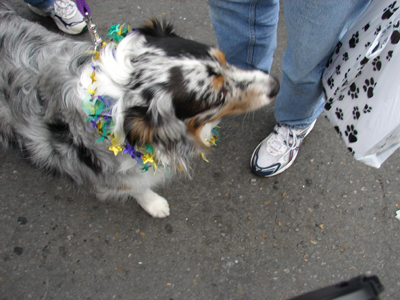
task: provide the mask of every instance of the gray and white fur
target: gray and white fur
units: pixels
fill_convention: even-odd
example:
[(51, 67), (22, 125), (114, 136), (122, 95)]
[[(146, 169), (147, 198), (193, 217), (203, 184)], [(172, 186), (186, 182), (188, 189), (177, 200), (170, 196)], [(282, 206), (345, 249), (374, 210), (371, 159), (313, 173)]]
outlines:
[[(20, 17), (6, 5), (0, 3), (0, 142), (6, 147), (13, 146), (19, 149), (36, 165), (46, 170), (68, 176), (75, 182), (92, 190), (99, 199), (127, 199), (133, 197), (145, 211), (154, 217), (167, 217), (170, 213), (168, 202), (163, 198), (150, 189), (179, 173), (178, 168), (188, 174), (190, 170), (189, 159), (208, 149), (211, 130), (222, 116), (253, 111), (271, 102), (279, 91), (279, 85), (274, 78), (260, 71), (247, 71), (239, 69), (226, 62), (223, 53), (215, 48), (178, 37), (170, 24), (153, 20), (126, 37), (119, 44), (109, 43), (100, 50), (100, 59), (95, 59), (88, 51), (94, 48), (89, 42), (80, 42), (48, 31), (40, 25), (28, 21)], [(129, 154), (121, 153), (116, 155), (108, 149), (112, 142), (108, 139), (95, 143), (99, 136), (98, 131), (88, 128), (87, 116), (81, 107), (83, 98), (87, 97), (92, 67), (96, 68), (96, 95), (108, 95), (115, 103), (112, 116), (114, 121), (113, 134), (130, 143), (152, 144), (160, 166), (165, 168), (143, 172)]]

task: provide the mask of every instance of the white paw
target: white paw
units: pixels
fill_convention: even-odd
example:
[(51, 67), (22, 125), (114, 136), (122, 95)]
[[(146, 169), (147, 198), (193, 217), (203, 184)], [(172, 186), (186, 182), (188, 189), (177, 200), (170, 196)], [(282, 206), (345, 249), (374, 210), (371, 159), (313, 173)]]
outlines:
[(153, 217), (158, 218), (164, 218), (170, 215), (170, 210), (169, 205), (166, 199), (153, 192), (150, 189), (143, 194), (138, 197), (136, 197), (138, 203), (147, 213)]

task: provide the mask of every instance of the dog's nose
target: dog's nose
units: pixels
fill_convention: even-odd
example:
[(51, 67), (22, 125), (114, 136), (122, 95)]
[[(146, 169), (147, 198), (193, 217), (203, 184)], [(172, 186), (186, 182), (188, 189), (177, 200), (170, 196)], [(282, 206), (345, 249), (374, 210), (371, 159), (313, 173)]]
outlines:
[(270, 87), (270, 91), (268, 97), (272, 98), (276, 97), (280, 89), (280, 85), (277, 79), (270, 75), (269, 74), (270, 78), (270, 84), (269, 82)]

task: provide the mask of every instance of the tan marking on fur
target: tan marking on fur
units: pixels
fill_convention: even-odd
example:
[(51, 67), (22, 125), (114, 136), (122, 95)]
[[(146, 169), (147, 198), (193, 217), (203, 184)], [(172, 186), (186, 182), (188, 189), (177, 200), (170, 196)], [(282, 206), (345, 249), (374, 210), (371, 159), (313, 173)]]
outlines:
[(135, 140), (139, 142), (139, 144), (143, 146), (144, 145), (150, 143), (151, 145), (152, 141), (152, 129), (150, 125), (143, 119), (136, 119), (131, 126), (132, 129), (126, 134), (132, 139), (130, 140)]
[(195, 141), (198, 148), (202, 151), (203, 151), (211, 146), (210, 145), (207, 141), (202, 141), (200, 136), (203, 128), (206, 123), (206, 122), (195, 128), (196, 119), (194, 118), (190, 120), (186, 123), (188, 131), (195, 139)]
[(222, 87), (224, 83), (224, 79), (223, 76), (219, 75), (221, 76), (214, 76), (214, 78), (212, 80), (212, 84), (215, 90), (219, 91)]
[(119, 184), (118, 187), (119, 190), (129, 191), (133, 189), (132, 187), (122, 184)]
[(224, 68), (226, 65), (226, 60), (225, 55), (221, 50), (213, 48), (211, 51), (211, 53), (220, 63)]
[(259, 93), (250, 91), (240, 100), (233, 100), (231, 99), (226, 101), (225, 105), (222, 107), (220, 111), (216, 113), (214, 117), (207, 121), (212, 122), (217, 120), (223, 117), (232, 115), (241, 114), (253, 111), (258, 109), (268, 104), (269, 103), (263, 103), (253, 100), (255, 99), (259, 99), (260, 97)]
[(158, 22), (154, 19), (150, 19), (145, 21), (145, 25), (150, 28), (154, 28), (154, 23), (152, 22)]

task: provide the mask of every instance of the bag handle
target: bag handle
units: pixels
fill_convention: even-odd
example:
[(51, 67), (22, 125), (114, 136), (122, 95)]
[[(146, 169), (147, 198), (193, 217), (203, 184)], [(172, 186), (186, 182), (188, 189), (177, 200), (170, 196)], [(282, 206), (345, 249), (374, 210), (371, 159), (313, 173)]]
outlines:
[(374, 58), (380, 54), (386, 46), (390, 40), (390, 38), (393, 32), (393, 27), (392, 23), (390, 23), (382, 30), (381, 30), (369, 48), (365, 56), (369, 60)]
[(340, 88), (340, 93), (353, 83), (355, 79), (357, 74), (363, 69), (365, 63), (362, 64), (362, 61), (365, 59), (369, 60), (373, 59), (379, 55), (384, 49), (388, 45), (389, 41), (394, 29), (392, 21), (382, 25), (383, 28), (378, 34), (368, 49), (363, 59), (360, 59), (355, 62), (347, 76), (350, 80)]

